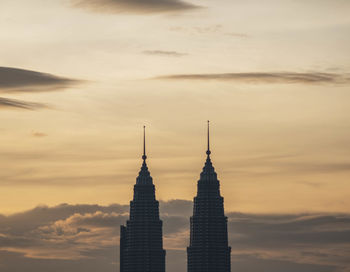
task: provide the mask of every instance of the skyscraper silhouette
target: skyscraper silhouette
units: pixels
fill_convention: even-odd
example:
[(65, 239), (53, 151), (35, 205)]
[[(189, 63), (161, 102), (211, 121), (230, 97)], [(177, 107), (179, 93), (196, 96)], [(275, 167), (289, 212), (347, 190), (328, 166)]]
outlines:
[(208, 122), (208, 139), (207, 158), (197, 185), (197, 195), (194, 199), (193, 215), (190, 220), (190, 244), (187, 249), (188, 263), (188, 272), (230, 272), (231, 269), (230, 258), (231, 249), (228, 245), (227, 218), (224, 214), (223, 198), (220, 194), (220, 184), (210, 158), (211, 153), (210, 149), (209, 120)]
[(159, 217), (159, 203), (155, 197), (155, 187), (146, 163), (145, 136), (145, 126), (144, 128), (144, 151), (142, 156), (143, 162), (139, 175), (134, 186), (134, 195), (133, 199), (130, 203), (130, 217), (125, 226), (121, 225), (120, 240), (120, 272), (165, 272), (165, 250), (163, 250), (162, 231), (162, 222)]

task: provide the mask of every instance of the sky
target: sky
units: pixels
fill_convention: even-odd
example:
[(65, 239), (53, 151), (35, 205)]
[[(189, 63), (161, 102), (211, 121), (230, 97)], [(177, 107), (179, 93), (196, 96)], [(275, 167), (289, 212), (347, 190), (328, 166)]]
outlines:
[[(157, 198), (165, 208), (179, 203), (190, 206), (205, 158), (206, 144), (206, 120), (211, 120), (211, 140), (212, 160), (221, 182), (221, 192), (225, 199), (225, 210), (229, 217), (230, 240), (237, 272), (252, 271), (253, 267), (264, 267), (270, 271), (334, 271), (350, 271), (350, 264), (346, 264), (346, 254), (350, 253), (348, 237), (350, 196), (350, 106), (350, 54), (350, 2), (346, 0), (267, 0), (262, 2), (257, 0), (98, 0), (0, 0), (0, 181), (0, 259), (1, 271), (19, 271), (23, 265), (36, 272), (47, 266), (62, 268), (67, 272), (103, 266), (103, 272), (113, 271), (117, 265), (118, 225), (125, 221), (128, 203), (132, 198), (132, 188), (141, 165), (143, 124), (147, 127), (147, 147), (148, 163), (157, 191)], [(181, 227), (190, 213), (178, 214), (181, 207), (163, 213), (165, 224), (178, 224), (180, 228), (166, 231), (165, 245), (168, 251), (169, 272), (174, 271), (177, 263), (183, 265), (188, 233)], [(314, 236), (308, 241), (285, 248), (285, 243), (292, 243), (284, 235), (286, 230), (296, 227), (295, 242), (317, 229), (314, 224), (320, 224), (320, 236), (324, 230), (329, 238)], [(37, 218), (41, 220), (22, 228), (16, 226)], [(240, 222), (247, 222), (253, 226), (245, 231)], [(266, 244), (265, 237), (282, 240)], [(66, 207), (66, 213), (55, 215), (61, 207)], [(115, 235), (115, 241), (105, 239), (109, 235)], [(262, 231), (255, 229), (259, 225), (264, 226)]]

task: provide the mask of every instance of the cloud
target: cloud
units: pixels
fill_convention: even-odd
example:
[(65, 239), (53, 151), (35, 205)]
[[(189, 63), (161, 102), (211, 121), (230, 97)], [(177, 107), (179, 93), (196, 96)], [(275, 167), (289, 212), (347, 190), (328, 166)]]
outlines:
[(229, 37), (244, 39), (242, 38), (247, 38), (251, 37), (247, 34), (239, 32), (236, 32), (226, 31), (222, 25), (218, 24), (214, 25), (204, 26), (191, 26), (193, 27), (186, 26), (188, 27), (180, 26), (173, 26), (169, 28), (170, 31), (179, 32), (185, 33), (192, 36), (195, 35), (208, 35), (212, 36), (214, 35), (218, 35), (231, 36)]
[[(227, 172), (240, 175), (245, 174), (262, 176), (291, 174), (305, 177), (306, 174), (312, 174), (314, 173), (321, 174), (342, 173), (350, 171), (350, 160), (344, 160), (333, 161), (329, 160), (309, 160), (301, 159), (302, 154), (277, 154), (275, 155), (270, 155), (244, 158), (237, 161), (232, 165), (227, 165)], [(319, 183), (307, 184), (310, 185), (317, 186), (323, 184), (318, 182)], [(252, 164), (254, 166), (259, 165), (259, 169), (252, 168)]]
[(202, 81), (207, 80), (226, 81), (230, 81), (244, 83), (252, 83), (256, 84), (267, 83), (274, 83), (291, 84), (295, 83), (308, 84), (350, 84), (350, 79), (349, 75), (345, 74), (326, 73), (320, 72), (299, 73), (293, 72), (276, 72), (266, 73), (258, 72), (256, 73), (230, 73), (208, 74), (187, 74), (169, 75), (159, 76), (152, 79), (169, 80), (200, 80)]
[(15, 68), (5, 67), (0, 67), (0, 92), (3, 93), (26, 92), (43, 92), (57, 90), (67, 88), (74, 84), (80, 82), (77, 80), (60, 77), (51, 74), (38, 72), (34, 71)]
[(265, 259), (259, 255), (247, 254), (233, 254), (234, 263), (233, 264), (235, 271), (240, 271), (244, 272), (249, 271), (272, 271), (295, 272), (295, 271), (302, 272), (334, 272), (338, 270), (336, 266), (309, 264), (296, 263), (288, 261), (283, 260)]
[(203, 26), (196, 26), (190, 27), (178, 26), (170, 27), (171, 32), (172, 31), (179, 32), (184, 32), (192, 35), (195, 34), (214, 34), (221, 33), (223, 29), (223, 26), (219, 24), (215, 24), (217, 25)]
[[(46, 108), (48, 108), (48, 105), (42, 103), (38, 103), (25, 101), (13, 99), (6, 98), (0, 97), (0, 109), (9, 109), (13, 108), (16, 109), (35, 110)], [(0, 89), (1, 91), (1, 87)]]
[(1, 272), (12, 272), (16, 271), (37, 272), (45, 271), (56, 272), (89, 272), (104, 271), (117, 271), (116, 268), (115, 260), (119, 254), (116, 247), (110, 247), (103, 250), (93, 251), (93, 255), (83, 261), (79, 260), (69, 260), (47, 259), (28, 258), (23, 253), (6, 251), (0, 251)]
[[(16, 68), (4, 67), (0, 67), (0, 93), (20, 93), (43, 92), (62, 90), (80, 82), (80, 81), (72, 79), (57, 76), (50, 74)], [(40, 109), (49, 108), (49, 106), (43, 103), (31, 102), (7, 98), (0, 97), (0, 109), (15, 109), (36, 110)]]
[(175, 216), (184, 216), (188, 217), (192, 214), (193, 210), (192, 202), (187, 200), (176, 199), (174, 200), (164, 201), (160, 201), (160, 212), (163, 214)]
[(186, 53), (182, 53), (174, 51), (170, 51), (156, 50), (147, 50), (142, 52), (147, 55), (153, 55), (166, 56), (175, 57), (179, 57), (187, 55)]
[(216, 33), (221, 31), (223, 27), (223, 26), (218, 24), (218, 25), (209, 26), (205, 27), (199, 26), (201, 27), (193, 27), (193, 28), (197, 33), (201, 34), (212, 33)]
[(286, 169), (290, 172), (307, 173), (328, 173), (345, 172), (350, 171), (350, 163), (346, 162), (341, 162), (337, 163), (303, 163), (305, 164), (299, 163), (288, 163), (284, 165)]
[[(227, 171), (234, 174), (245, 174), (249, 173), (250, 175), (267, 176), (288, 174), (297, 175), (305, 177), (305, 175), (315, 173), (319, 174), (323, 174), (342, 173), (350, 171), (350, 164), (348, 160), (336, 162), (327, 161), (321, 162), (305, 160), (304, 161), (296, 160), (291, 157), (291, 159), (280, 157), (281, 158), (276, 157), (274, 158), (262, 157), (260, 158), (252, 158), (245, 160), (237, 161), (234, 166), (228, 166)], [(252, 165), (258, 165), (262, 168), (256, 169), (252, 169)], [(307, 185), (321, 185), (322, 183), (316, 183), (310, 184)]]
[[(301, 264), (305, 266), (312, 265), (316, 267), (310, 271), (349, 271), (350, 267), (347, 261), (350, 251), (350, 214), (302, 214), (258, 215), (250, 214), (228, 213), (229, 223), (230, 243), (233, 247), (233, 254), (246, 254), (267, 264), (272, 261), (272, 265), (269, 270), (277, 263), (289, 262), (295, 264)], [(284, 271), (292, 271), (293, 264), (285, 267)], [(243, 259), (237, 259), (238, 263)]]
[(311, 214), (289, 215), (257, 215), (234, 213), (230, 213), (228, 216), (230, 220), (229, 230), (233, 233), (239, 233), (240, 237), (232, 237), (232, 242), (238, 247), (245, 248), (249, 247), (269, 249), (280, 248), (288, 248), (297, 247), (303, 244), (313, 246), (318, 246), (322, 244), (346, 244), (350, 245), (350, 215), (336, 214)]
[(226, 36), (229, 36), (239, 38), (248, 38), (249, 36), (248, 34), (242, 33), (230, 32), (225, 33)]
[(154, 13), (177, 12), (200, 8), (193, 4), (180, 0), (71, 0), (72, 6), (82, 8), (92, 11), (96, 12), (111, 13), (134, 13), (139, 14)]
[[(40, 206), (31, 210), (7, 216), (0, 215), (0, 253), (1, 271), (19, 271), (24, 270), (29, 272), (42, 271), (44, 267), (50, 267), (50, 271), (63, 271), (70, 272), (93, 271), (97, 270), (104, 272), (116, 270), (118, 266), (118, 253), (119, 225), (124, 224), (128, 217), (129, 206), (117, 204), (107, 206), (95, 205), (76, 205), (62, 204), (54, 207)], [(254, 271), (258, 270), (275, 272), (286, 271), (349, 272), (350, 268), (348, 257), (350, 253), (350, 214), (324, 214), (320, 213), (300, 214), (251, 214), (227, 212), (228, 219), (229, 239), (232, 250), (232, 265), (237, 272)], [(174, 272), (186, 268), (186, 253), (185, 249), (188, 244), (189, 230), (189, 217), (192, 212), (192, 202), (185, 200), (160, 201), (161, 217), (164, 223), (164, 244), (167, 250), (167, 271)]]
[(34, 137), (36, 137), (40, 138), (48, 136), (46, 133), (40, 132), (33, 132), (32, 135)]

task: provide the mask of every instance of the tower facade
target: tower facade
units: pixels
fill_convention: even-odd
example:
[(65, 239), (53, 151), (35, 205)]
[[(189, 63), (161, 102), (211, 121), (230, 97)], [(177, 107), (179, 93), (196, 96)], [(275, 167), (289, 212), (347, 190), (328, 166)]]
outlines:
[(142, 166), (134, 186), (134, 194), (133, 199), (130, 203), (130, 217), (125, 226), (121, 225), (120, 236), (120, 272), (165, 272), (165, 257), (166, 253), (163, 248), (162, 233), (162, 222), (159, 217), (159, 203), (155, 197), (155, 187), (146, 163), (147, 156), (145, 150), (145, 133), (144, 135), (144, 153), (142, 157), (143, 161)]
[(207, 158), (197, 185), (197, 195), (194, 199), (193, 215), (190, 219), (190, 244), (187, 250), (187, 262), (188, 272), (231, 272), (231, 264), (230, 259), (231, 249), (228, 245), (227, 218), (224, 213), (224, 202), (223, 198), (220, 194), (220, 184), (210, 158), (211, 153), (209, 143), (209, 120), (208, 123), (208, 141)]

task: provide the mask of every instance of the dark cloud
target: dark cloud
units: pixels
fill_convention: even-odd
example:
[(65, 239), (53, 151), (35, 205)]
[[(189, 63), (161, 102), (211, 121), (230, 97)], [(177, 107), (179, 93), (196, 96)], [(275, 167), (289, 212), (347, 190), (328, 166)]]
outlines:
[(74, 84), (80, 81), (56, 76), (51, 74), (38, 72), (34, 71), (15, 68), (5, 67), (0, 67), (0, 92), (4, 93), (23, 92), (38, 92), (51, 91), (66, 88)]
[[(0, 67), (0, 93), (15, 93), (38, 92), (45, 92), (59, 90), (69, 87), (79, 82), (78, 80), (75, 80), (56, 76), (51, 74), (38, 72), (34, 71), (15, 68), (5, 67)], [(41, 103), (31, 102), (13, 99), (0, 97), (0, 109), (15, 109), (36, 110), (45, 108), (49, 108), (48, 105)]]
[[(41, 103), (31, 102), (14, 99), (12, 99), (0, 97), (0, 109), (19, 109), (32, 110), (36, 110), (46, 108), (48, 108), (48, 105)], [(0, 90), (1, 92), (1, 88), (0, 86)]]
[[(129, 206), (116, 204), (107, 206), (95, 205), (75, 205), (63, 204), (53, 207), (41, 206), (31, 210), (7, 216), (0, 215), (0, 255), (1, 271), (26, 271), (31, 272), (44, 270), (74, 272), (98, 271), (104, 272), (118, 270), (118, 247), (119, 225), (125, 223), (128, 217)], [(350, 254), (350, 214), (259, 214), (227, 213), (229, 220), (229, 238), (232, 249), (232, 266), (236, 272), (258, 271), (257, 270), (276, 272), (285, 271), (316, 272), (350, 272), (350, 265), (347, 258)], [(185, 200), (173, 200), (169, 201), (160, 201), (161, 216), (164, 222), (164, 243), (167, 250), (167, 271), (173, 272), (186, 269), (186, 253), (185, 248), (188, 243), (189, 229), (189, 217), (192, 212), (192, 202)]]
[(9, 232), (18, 234), (27, 231), (31, 231), (36, 229), (40, 226), (44, 226), (56, 221), (61, 220), (67, 219), (75, 214), (85, 215), (86, 214), (93, 214), (97, 212), (110, 213), (115, 213), (120, 214), (127, 213), (129, 209), (128, 205), (123, 205), (115, 204), (107, 206), (93, 205), (76, 205), (63, 204), (56, 206), (52, 207), (44, 206), (39, 206), (33, 209), (20, 213), (12, 214), (14, 215), (0, 217), (0, 233), (2, 227), (7, 228)]
[(350, 79), (348, 75), (331, 73), (314, 72), (306, 73), (284, 72), (261, 73), (257, 72), (258, 73), (232, 73), (210, 74), (189, 74), (167, 75), (155, 77), (154, 79), (175, 80), (208, 80), (231, 81), (245, 83), (280, 83), (291, 84), (295, 83), (310, 84), (350, 84)]
[[(266, 265), (271, 265), (269, 270), (274, 271), (275, 265), (285, 263), (286, 267), (283, 271), (293, 271), (292, 266), (304, 265), (299, 271), (348, 271), (350, 265), (347, 260), (350, 253), (350, 214), (315, 214), (259, 215), (235, 213), (228, 213), (229, 223), (230, 243), (233, 247), (235, 254), (246, 253), (258, 263), (262, 262)], [(243, 259), (237, 259), (238, 264)], [(285, 260), (291, 264), (288, 266)], [(309, 270), (305, 268), (309, 266)]]
[(153, 55), (166, 56), (175, 57), (179, 57), (187, 55), (186, 53), (182, 53), (174, 51), (170, 51), (156, 50), (147, 50), (142, 52), (147, 55)]
[(84, 8), (94, 12), (115, 13), (138, 13), (136, 14), (154, 13), (176, 12), (200, 8), (193, 4), (180, 0), (71, 0), (72, 5), (75, 7)]
[(183, 216), (173, 216), (163, 215), (162, 218), (164, 227), (163, 232), (164, 230), (164, 234), (169, 235), (174, 234), (179, 232), (188, 230), (189, 224), (188, 218), (187, 218)]
[(28, 258), (22, 253), (6, 251), (0, 251), (0, 262), (1, 272), (12, 272), (16, 271), (37, 272), (49, 271), (52, 272), (76, 272), (117, 271), (116, 268), (115, 260), (119, 253), (118, 248), (116, 247), (108, 247), (102, 250), (94, 251), (92, 256), (83, 260), (75, 260), (53, 259), (46, 259)]
[(165, 201), (160, 201), (160, 213), (175, 216), (185, 216), (189, 217), (192, 214), (193, 210), (192, 202), (187, 200), (184, 200), (177, 199), (173, 200)]
[(334, 272), (339, 271), (337, 266), (325, 265), (309, 264), (297, 263), (289, 261), (269, 259), (267, 259), (261, 256), (250, 254), (237, 254), (233, 256), (233, 270), (242, 272), (263, 271), (273, 271), (294, 272), (298, 271), (299, 272)]
[(233, 213), (227, 215), (230, 217), (230, 232), (242, 234), (240, 237), (232, 237), (232, 243), (243, 248), (251, 247), (258, 248), (288, 248), (297, 247), (303, 244), (317, 246), (321, 244), (346, 244), (350, 245), (350, 215), (334, 215), (312, 214), (290, 215), (253, 215)]

